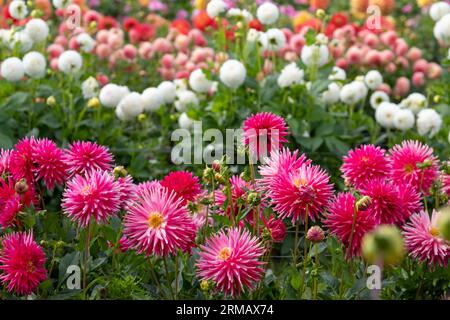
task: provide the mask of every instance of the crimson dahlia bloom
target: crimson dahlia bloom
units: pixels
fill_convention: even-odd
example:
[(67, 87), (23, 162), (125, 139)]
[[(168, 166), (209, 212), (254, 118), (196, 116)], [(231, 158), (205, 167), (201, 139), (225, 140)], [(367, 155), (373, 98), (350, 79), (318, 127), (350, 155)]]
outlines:
[(447, 266), (450, 258), (450, 243), (442, 238), (437, 227), (437, 222), (439, 218), (439, 213), (436, 211), (433, 212), (431, 221), (428, 213), (423, 211), (412, 216), (410, 222), (405, 225), (403, 233), (406, 245), (409, 251), (411, 256), (422, 262), (427, 262), (430, 267), (439, 265), (444, 267)]
[(107, 171), (112, 170), (113, 155), (111, 155), (106, 147), (97, 145), (96, 143), (88, 141), (78, 141), (68, 146), (66, 152), (65, 161), (68, 166), (68, 171), (71, 177), (77, 174), (83, 175), (91, 172), (100, 170), (103, 171)]
[(0, 149), (0, 175), (7, 173), (10, 169), (10, 164), (11, 150), (6, 150)]
[(140, 253), (145, 253), (148, 257), (149, 255), (166, 256), (172, 254), (176, 254), (179, 249), (188, 253), (194, 244), (196, 233), (196, 228), (192, 219), (186, 207), (182, 205), (182, 199), (178, 197), (174, 191), (169, 191), (167, 188), (161, 187), (159, 188), (152, 188), (149, 192), (145, 193), (131, 205), (124, 219), (124, 234), (128, 239), (130, 245)]
[(375, 219), (369, 210), (361, 209), (356, 209), (355, 212), (356, 201), (355, 197), (349, 193), (339, 193), (335, 198), (329, 208), (329, 212), (324, 223), (329, 230), (331, 234), (335, 235), (343, 244), (347, 248), (346, 253), (347, 258), (360, 255), (361, 251), (361, 242), (365, 234), (372, 230), (376, 225)]
[(16, 144), (12, 152), (9, 160), (10, 172), (16, 181), (17, 181), (23, 178), (27, 180), (28, 183), (34, 183), (34, 166), (32, 161), (33, 147), (36, 142), (34, 137), (29, 138), (25, 137)]
[(307, 211), (310, 219), (314, 221), (318, 218), (319, 214), (326, 209), (333, 194), (333, 187), (329, 180), (329, 175), (318, 166), (308, 165), (304, 165), (294, 171), (280, 173), (274, 180), (269, 189), (269, 194), (275, 211), (279, 213), (281, 218), (291, 218), (293, 223), (299, 220), (305, 221)]
[(366, 183), (365, 187), (361, 189), (361, 194), (370, 197), (370, 202), (368, 205), (368, 210), (378, 224), (394, 224), (401, 225), (413, 214), (422, 211), (421, 195), (415, 188), (408, 184), (404, 183), (397, 184), (384, 179), (374, 179)]
[(0, 269), (2, 272), (0, 279), (6, 286), (9, 292), (15, 292), (20, 295), (26, 295), (30, 294), (37, 289), (41, 281), (45, 280), (47, 276), (45, 265), (46, 258), (42, 249), (33, 239), (33, 234), (22, 232), (20, 233), (13, 233), (5, 235), (1, 243), (2, 247), (0, 254)]
[[(389, 157), (390, 165), (390, 172), (392, 179), (396, 182), (405, 182), (411, 184), (421, 193), (428, 194), (431, 186), (438, 176), (439, 174), (439, 161), (433, 154), (433, 149), (417, 141), (404, 141), (401, 145), (397, 145), (392, 148), (390, 152), (391, 156)], [(422, 164), (423, 168), (419, 168), (418, 164)]]
[(201, 192), (201, 186), (198, 177), (194, 176), (191, 172), (185, 171), (175, 171), (177, 172), (172, 172), (165, 176), (163, 180), (160, 182), (161, 186), (165, 187), (171, 191), (173, 190), (178, 198), (182, 199), (182, 205), (186, 205), (188, 201), (193, 202)]
[(279, 116), (269, 112), (262, 112), (251, 116), (244, 121), (243, 128), (243, 144), (249, 147), (251, 153), (255, 154), (259, 157), (270, 155), (272, 150), (279, 150), (282, 146), (282, 144), (288, 141), (285, 137), (288, 135), (288, 129), (285, 120)]
[(67, 183), (66, 189), (63, 195), (62, 207), (67, 215), (81, 226), (87, 227), (93, 217), (97, 223), (102, 223), (107, 222), (108, 218), (117, 213), (120, 209), (121, 202), (120, 201), (120, 188), (112, 175), (105, 171), (97, 171), (86, 174), (86, 176), (76, 175), (72, 180)]
[(201, 246), (197, 266), (197, 274), (202, 280), (213, 281), (216, 286), (218, 291), (223, 292), (225, 298), (229, 293), (233, 297), (240, 295), (245, 290), (251, 290), (256, 282), (260, 281), (264, 272), (263, 266), (264, 262), (260, 261), (264, 253), (264, 249), (258, 239), (250, 234), (249, 231), (235, 228), (227, 232), (222, 230), (217, 234), (208, 239), (205, 244)]
[(44, 139), (39, 139), (34, 143), (32, 151), (32, 159), (35, 166), (34, 172), (37, 180), (42, 179), (48, 189), (53, 189), (56, 184), (60, 185), (64, 183), (67, 175), (67, 166), (64, 160), (64, 154), (62, 150), (58, 148), (54, 142), (46, 138)]
[(363, 145), (358, 148), (349, 151), (348, 155), (343, 157), (343, 164), (341, 168), (342, 175), (346, 182), (358, 187), (362, 187), (368, 180), (376, 178), (384, 178), (388, 173), (389, 163), (385, 155), (385, 150), (382, 149), (373, 145)]

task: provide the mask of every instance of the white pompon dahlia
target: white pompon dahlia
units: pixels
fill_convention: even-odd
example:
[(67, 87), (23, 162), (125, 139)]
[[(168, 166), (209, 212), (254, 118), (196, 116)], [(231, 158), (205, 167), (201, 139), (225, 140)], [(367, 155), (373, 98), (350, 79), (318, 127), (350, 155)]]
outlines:
[(48, 36), (49, 32), (49, 28), (47, 24), (44, 20), (37, 18), (36, 19), (32, 19), (28, 21), (25, 27), (25, 32), (27, 33), (34, 43), (39, 43), (45, 41)]
[(39, 79), (44, 77), (46, 72), (46, 62), (45, 58), (41, 53), (33, 51), (26, 54), (23, 58), (23, 64), (25, 72), (29, 77)]
[(278, 20), (279, 16), (279, 11), (278, 7), (274, 4), (269, 2), (264, 3), (258, 7), (257, 12), (257, 17), (258, 19), (262, 24), (269, 25), (273, 24)]
[(240, 61), (234, 60), (229, 60), (224, 63), (220, 69), (220, 80), (228, 87), (232, 89), (236, 89), (244, 83), (246, 76), (246, 69), (244, 65)]
[(205, 74), (201, 69), (198, 69), (191, 73), (191, 74), (189, 78), (189, 85), (195, 92), (202, 93), (206, 93), (211, 89), (212, 85), (212, 81), (207, 78)]
[(164, 98), (161, 93), (157, 88), (148, 88), (143, 92), (141, 97), (143, 102), (143, 106), (145, 111), (153, 112), (158, 110), (164, 103)]
[(63, 52), (60, 56), (58, 60), (58, 69), (64, 73), (67, 74), (74, 74), (80, 71), (81, 68), (83, 64), (83, 60), (81, 56), (78, 52), (72, 50), (68, 50), (68, 51)]
[(434, 109), (428, 108), (419, 112), (417, 116), (417, 129), (419, 134), (423, 136), (426, 135), (431, 138), (439, 132), (442, 126), (442, 118)]
[(23, 62), (20, 59), (15, 57), (11, 57), (3, 61), (1, 65), (0, 72), (1, 76), (10, 82), (16, 82), (22, 79), (25, 73)]

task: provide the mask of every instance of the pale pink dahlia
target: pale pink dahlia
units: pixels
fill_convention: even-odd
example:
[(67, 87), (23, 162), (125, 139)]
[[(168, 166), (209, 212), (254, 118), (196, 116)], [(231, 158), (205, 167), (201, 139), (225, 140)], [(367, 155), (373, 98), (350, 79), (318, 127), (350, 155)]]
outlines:
[(198, 177), (194, 176), (191, 172), (185, 171), (175, 171), (177, 172), (172, 172), (165, 176), (160, 183), (164, 187), (165, 187), (171, 191), (175, 191), (176, 196), (182, 200), (182, 205), (188, 204), (186, 202), (193, 202), (200, 194), (202, 192)]
[(450, 199), (450, 174), (444, 174), (446, 173), (442, 174), (442, 190)]
[(12, 152), (9, 160), (10, 172), (16, 181), (17, 181), (23, 178), (27, 180), (28, 184), (34, 182), (34, 166), (32, 160), (33, 146), (35, 143), (35, 138), (33, 137), (29, 138), (25, 137), (16, 144)]
[(262, 112), (251, 116), (244, 121), (243, 128), (243, 142), (245, 146), (249, 146), (250, 151), (260, 157), (268, 156), (272, 150), (279, 150), (282, 146), (283, 143), (287, 142), (286, 136), (289, 134), (285, 120), (279, 116), (269, 112)]
[(364, 187), (360, 190), (362, 195), (370, 197), (370, 202), (367, 206), (368, 210), (378, 224), (394, 224), (401, 225), (413, 214), (422, 211), (421, 195), (415, 188), (408, 184), (401, 182), (397, 184), (387, 180), (378, 178), (367, 182)]
[(295, 150), (292, 154), (289, 149), (285, 148), (282, 151), (274, 150), (271, 152), (271, 156), (269, 158), (265, 158), (265, 163), (259, 167), (259, 172), (262, 178), (258, 180), (258, 184), (262, 190), (267, 190), (274, 179), (280, 172), (289, 172), (297, 170), (303, 165), (311, 165), (311, 160), (307, 159), (303, 153), (298, 157), (299, 151)]
[(120, 191), (117, 183), (112, 175), (105, 171), (95, 171), (89, 173), (85, 176), (80, 175), (76, 175), (72, 180), (68, 182), (63, 196), (62, 205), (64, 211), (69, 217), (83, 227), (87, 227), (93, 217), (97, 223), (106, 222), (110, 216), (115, 215), (120, 209)]
[(389, 157), (390, 163), (390, 173), (394, 181), (406, 182), (411, 184), (419, 191), (425, 194), (429, 193), (430, 188), (437, 177), (439, 173), (439, 161), (433, 154), (433, 149), (417, 141), (404, 141), (401, 145), (397, 145), (392, 148), (390, 152), (391, 156)]
[(260, 281), (264, 272), (261, 259), (264, 253), (263, 247), (257, 238), (252, 236), (249, 231), (234, 228), (227, 232), (222, 230), (217, 234), (208, 239), (205, 244), (201, 246), (200, 256), (197, 265), (197, 273), (201, 280), (213, 281), (218, 291), (223, 292), (225, 297), (229, 294), (234, 297), (240, 294), (247, 289), (251, 290), (256, 282)]
[(35, 169), (34, 170), (37, 180), (42, 179), (49, 190), (54, 189), (55, 184), (62, 185), (66, 179), (67, 173), (67, 166), (64, 160), (64, 154), (62, 150), (58, 148), (54, 142), (46, 138), (44, 139), (39, 139), (34, 143), (33, 148), (32, 159), (35, 165)]
[(337, 237), (343, 244), (347, 248), (346, 253), (347, 258), (360, 255), (361, 249), (361, 242), (365, 234), (373, 229), (376, 225), (374, 218), (369, 211), (364, 208), (355, 209), (356, 201), (355, 197), (349, 193), (339, 193), (335, 198), (329, 208), (329, 212), (324, 223), (329, 230), (329, 232)]
[(113, 156), (110, 153), (107, 148), (90, 141), (78, 141), (68, 146), (66, 153), (66, 162), (68, 166), (68, 171), (71, 176), (78, 174), (86, 174), (91, 172), (100, 170), (103, 171), (108, 171), (112, 169)]
[(152, 180), (154, 181), (148, 181), (138, 184), (136, 190), (137, 196), (141, 197), (142, 196), (146, 193), (155, 188), (160, 188), (161, 186), (160, 182), (156, 180)]
[(5, 235), (1, 242), (2, 248), (0, 252), (0, 269), (2, 272), (0, 279), (6, 286), (9, 292), (15, 292), (20, 295), (26, 295), (30, 294), (37, 289), (41, 281), (45, 280), (47, 276), (45, 265), (46, 258), (42, 248), (34, 242), (32, 233), (20, 232), (22, 233), (13, 233)]
[(196, 233), (196, 228), (185, 206), (181, 205), (183, 200), (176, 195), (175, 192), (162, 187), (163, 188), (155, 188), (144, 194), (130, 207), (124, 219), (124, 234), (129, 240), (131, 246), (139, 252), (148, 255), (166, 256), (170, 254), (176, 254), (179, 249), (188, 253), (194, 244)]
[(369, 180), (375, 178), (384, 178), (388, 173), (388, 167), (389, 163), (385, 155), (385, 150), (382, 149), (373, 145), (364, 145), (349, 151), (348, 155), (343, 157), (343, 164), (340, 169), (346, 182), (347, 182), (357, 187), (361, 187)]
[(10, 164), (11, 150), (8, 150), (0, 149), (0, 176), (9, 172), (10, 168)]
[(429, 266), (434, 266), (438, 265), (443, 266), (447, 266), (450, 258), (450, 243), (442, 238), (437, 227), (437, 222), (440, 214), (436, 211), (433, 212), (431, 221), (428, 213), (423, 211), (420, 213), (416, 214), (411, 217), (410, 222), (405, 225), (403, 233), (406, 245), (409, 251), (411, 256), (423, 262), (427, 262)]
[(304, 165), (297, 170), (290, 172), (283, 172), (279, 174), (270, 186), (269, 193), (275, 211), (279, 213), (281, 218), (291, 218), (293, 223), (299, 220), (305, 221), (307, 211), (309, 218), (313, 221), (326, 209), (333, 194), (333, 186), (329, 181), (329, 175), (318, 166), (308, 165)]

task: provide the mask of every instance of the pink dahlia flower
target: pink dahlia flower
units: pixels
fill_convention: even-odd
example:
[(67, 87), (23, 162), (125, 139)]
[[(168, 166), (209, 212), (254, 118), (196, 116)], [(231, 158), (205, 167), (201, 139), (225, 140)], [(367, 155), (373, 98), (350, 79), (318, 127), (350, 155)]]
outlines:
[(174, 191), (170, 191), (166, 188), (154, 188), (147, 193), (143, 194), (129, 209), (124, 219), (124, 235), (129, 239), (130, 245), (140, 253), (144, 253), (148, 256), (153, 254), (159, 256), (166, 256), (170, 254), (176, 254), (179, 249), (188, 253), (194, 244), (196, 233), (196, 228), (185, 206), (181, 205), (183, 200), (176, 195)]
[(171, 191), (175, 191), (176, 196), (182, 200), (181, 204), (186, 205), (188, 201), (193, 202), (201, 192), (201, 186), (198, 177), (193, 176), (192, 172), (184, 171), (175, 171), (177, 172), (172, 172), (165, 176), (163, 180), (159, 183), (164, 187), (165, 187)]
[(427, 261), (429, 266), (434, 266), (439, 265), (444, 267), (448, 265), (450, 254), (450, 243), (442, 238), (437, 227), (437, 222), (439, 218), (439, 213), (434, 210), (431, 221), (428, 213), (423, 211), (412, 216), (409, 223), (405, 225), (403, 233), (406, 245), (409, 251), (411, 256), (423, 262)]
[(149, 181), (138, 184), (136, 190), (137, 196), (141, 197), (146, 193), (155, 188), (160, 188), (161, 186), (160, 182), (156, 180), (152, 180), (154, 181)]
[(383, 178), (387, 175), (389, 163), (385, 156), (385, 150), (382, 149), (373, 145), (363, 145), (358, 148), (349, 151), (348, 155), (344, 156), (343, 160), (343, 164), (341, 167), (341, 171), (345, 180), (349, 183), (359, 188), (363, 186), (368, 180), (376, 178)]
[(405, 141), (400, 145), (396, 145), (391, 149), (390, 164), (390, 173), (394, 181), (399, 182), (406, 182), (411, 184), (419, 191), (425, 194), (429, 193), (430, 188), (437, 177), (439, 173), (439, 161), (433, 154), (433, 149), (417, 141)]
[(112, 175), (105, 171), (94, 171), (84, 176), (80, 175), (76, 175), (72, 180), (68, 182), (63, 196), (62, 205), (64, 211), (69, 217), (83, 227), (87, 227), (93, 217), (97, 223), (103, 223), (107, 221), (109, 217), (116, 214), (120, 208), (120, 190), (117, 183)]
[(329, 207), (329, 213), (324, 223), (329, 230), (331, 234), (335, 235), (343, 244), (347, 248), (346, 253), (347, 258), (360, 255), (361, 249), (361, 243), (365, 234), (373, 229), (376, 225), (374, 218), (368, 210), (362, 209), (355, 209), (356, 201), (355, 197), (349, 193), (339, 193)]
[(402, 225), (412, 214), (422, 211), (421, 195), (415, 188), (408, 184), (404, 183), (397, 184), (384, 179), (375, 179), (369, 181), (361, 190), (361, 194), (370, 197), (370, 202), (367, 207), (373, 217), (378, 224), (393, 224)]
[(297, 170), (303, 165), (311, 165), (311, 160), (307, 159), (305, 155), (301, 154), (299, 158), (298, 153), (300, 151), (296, 150), (292, 153), (285, 147), (281, 152), (277, 150), (271, 152), (271, 157), (265, 159), (265, 163), (259, 167), (259, 172), (262, 178), (258, 182), (262, 190), (267, 190), (277, 175), (282, 172), (289, 172)]
[(26, 137), (21, 140), (15, 145), (10, 157), (9, 163), (10, 167), (10, 171), (15, 180), (17, 181), (23, 178), (27, 180), (28, 183), (32, 183), (34, 180), (34, 176), (33, 174), (34, 168), (32, 160), (33, 146), (36, 142), (33, 136), (30, 138)]
[(303, 165), (301, 168), (291, 172), (283, 172), (274, 180), (269, 189), (269, 194), (275, 211), (279, 213), (281, 218), (291, 218), (293, 223), (299, 220), (305, 221), (307, 211), (309, 217), (313, 222), (318, 217), (320, 213), (326, 209), (333, 194), (333, 187), (329, 180), (329, 175), (318, 166), (308, 165)]
[(272, 150), (279, 150), (282, 146), (283, 143), (287, 142), (286, 136), (288, 135), (288, 130), (284, 119), (281, 117), (269, 112), (262, 112), (251, 116), (246, 119), (243, 125), (243, 141), (244, 145), (249, 146), (250, 151), (260, 157), (268, 156)]
[(450, 174), (443, 173), (442, 176), (442, 190), (450, 199)]
[(36, 290), (40, 282), (46, 279), (47, 273), (45, 267), (45, 255), (42, 249), (33, 239), (32, 233), (13, 233), (5, 235), (1, 243), (2, 247), (0, 254), (0, 269), (2, 272), (0, 279), (6, 286), (9, 292), (15, 292), (20, 295), (27, 295)]
[(6, 150), (0, 149), (0, 175), (2, 175), (10, 171), (10, 164), (11, 150)]
[(62, 185), (66, 178), (66, 174), (67, 166), (64, 160), (64, 154), (62, 150), (58, 148), (54, 142), (48, 139), (37, 139), (33, 146), (33, 150), (32, 159), (35, 165), (35, 169), (36, 179), (38, 180), (42, 179), (48, 189), (54, 189), (55, 184)]
[(127, 177), (119, 177), (117, 180), (117, 184), (118, 184), (121, 209), (127, 209), (131, 202), (135, 200), (137, 196), (137, 187), (133, 182), (133, 178), (129, 175), (125, 176)]
[(9, 178), (7, 182), (0, 178), (0, 225), (4, 228), (13, 226), (18, 225), (18, 221), (17, 216), (22, 210), (24, 206), (29, 206), (32, 204), (37, 206), (34, 188), (29, 188), (25, 193), (20, 195), (16, 192), (15, 188), (15, 184), (12, 178)]
[(68, 150), (66, 152), (66, 162), (68, 166), (68, 171), (71, 176), (78, 174), (86, 174), (91, 172), (100, 170), (103, 171), (108, 171), (112, 169), (113, 156), (110, 153), (106, 147), (97, 145), (96, 143), (88, 141), (77, 141), (69, 146)]
[(264, 249), (259, 241), (256, 237), (252, 237), (249, 231), (234, 228), (226, 232), (222, 230), (217, 234), (208, 239), (205, 244), (201, 246), (200, 256), (197, 265), (198, 270), (197, 273), (202, 280), (213, 281), (216, 285), (218, 291), (223, 292), (225, 297), (229, 294), (234, 297), (239, 295), (247, 289), (252, 289), (255, 283), (261, 280), (264, 271), (261, 259), (264, 253)]

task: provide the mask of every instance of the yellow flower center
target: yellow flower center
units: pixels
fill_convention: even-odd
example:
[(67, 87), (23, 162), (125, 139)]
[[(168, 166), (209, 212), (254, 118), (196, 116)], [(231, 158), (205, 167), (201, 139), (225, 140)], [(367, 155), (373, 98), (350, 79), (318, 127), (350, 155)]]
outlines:
[(411, 173), (414, 169), (414, 166), (411, 164), (406, 164), (404, 168), (407, 173)]
[(87, 185), (81, 190), (81, 194), (82, 196), (86, 196), (90, 194), (91, 194), (92, 189), (91, 185), (87, 184), (89, 185)]
[(434, 235), (432, 236), (436, 237), (440, 235), (439, 229), (435, 227), (431, 227), (429, 231), (431, 235)]
[(221, 249), (218, 255), (218, 257), (219, 259), (224, 261), (228, 260), (231, 255), (231, 248), (229, 247), (223, 247), (225, 248)]
[(151, 212), (148, 218), (148, 224), (151, 228), (156, 229), (160, 228), (164, 221), (164, 218), (162, 214), (158, 212)]
[(295, 178), (294, 180), (294, 184), (298, 189), (301, 186), (305, 186), (306, 184), (306, 179), (304, 178)]

